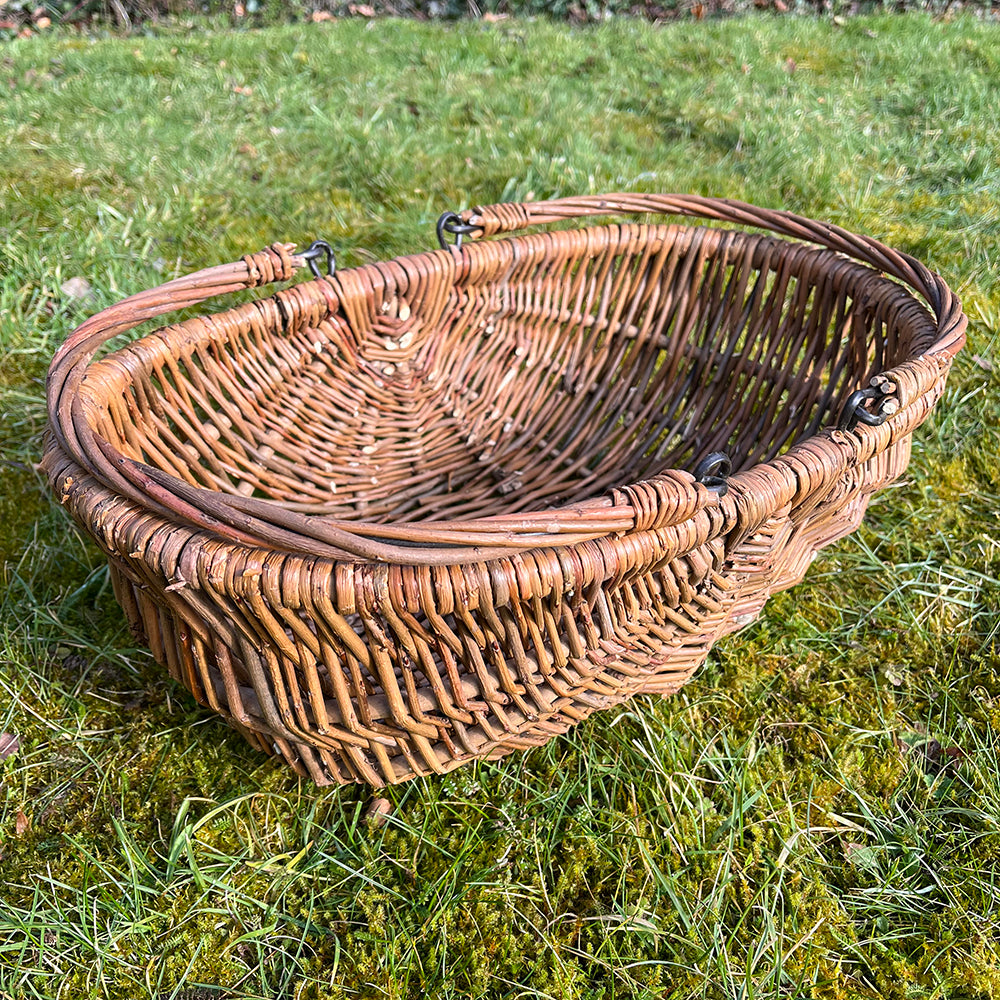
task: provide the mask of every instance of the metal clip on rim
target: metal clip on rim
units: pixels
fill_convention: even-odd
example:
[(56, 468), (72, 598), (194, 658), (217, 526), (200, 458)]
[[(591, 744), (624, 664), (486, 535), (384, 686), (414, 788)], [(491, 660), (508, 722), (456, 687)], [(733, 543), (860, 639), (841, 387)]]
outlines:
[[(841, 413), (838, 423), (838, 430), (853, 431), (859, 422), (869, 426), (879, 426), (899, 410), (899, 401), (889, 395), (895, 388), (888, 384), (887, 386), (871, 387), (857, 390), (850, 395)], [(867, 400), (879, 400), (879, 405), (874, 413), (863, 406)]]
[[(442, 249), (447, 249), (452, 245), (460, 249), (464, 236), (480, 231), (483, 227), (462, 221), (460, 215), (451, 211), (442, 214), (438, 220), (436, 226), (437, 238)], [(446, 234), (452, 234), (455, 238), (454, 244), (450, 244), (447, 239)]]
[(306, 261), (313, 275), (318, 278), (322, 276), (317, 262), (319, 258), (325, 256), (327, 264), (327, 274), (331, 276), (335, 273), (336, 265), (334, 252), (330, 244), (324, 240), (315, 240), (300, 256)]
[(724, 496), (729, 492), (728, 479), (732, 471), (732, 464), (728, 454), (720, 452), (715, 452), (706, 456), (696, 465), (694, 473), (696, 481), (715, 491), (720, 498)]

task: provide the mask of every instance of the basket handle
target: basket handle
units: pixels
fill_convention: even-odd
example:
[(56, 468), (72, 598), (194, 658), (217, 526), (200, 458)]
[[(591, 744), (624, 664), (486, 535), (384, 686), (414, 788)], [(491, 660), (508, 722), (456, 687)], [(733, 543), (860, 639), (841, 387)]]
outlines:
[[(256, 254), (247, 255), (237, 262), (209, 267), (169, 281), (157, 287), (132, 295), (91, 317), (73, 331), (56, 352), (51, 363), (47, 385), (50, 406), (61, 394), (61, 388), (72, 372), (88, 364), (95, 353), (112, 338), (137, 326), (146, 320), (202, 302), (210, 298), (275, 282), (289, 280), (308, 260), (306, 254), (294, 254), (295, 244), (276, 243)], [(53, 395), (53, 388), (60, 390)]]
[[(246, 255), (239, 261), (202, 269), (133, 295), (92, 316), (71, 333), (54, 355), (46, 381), (46, 394), (49, 431), (59, 446), (81, 466), (126, 496), (136, 499), (136, 486), (122, 474), (126, 460), (96, 436), (84, 414), (79, 391), (92, 358), (110, 340), (150, 319), (223, 295), (289, 279), (310, 260), (309, 251), (296, 254), (294, 244), (276, 243), (255, 254)], [(186, 516), (203, 527), (213, 526), (213, 519), (165, 492), (152, 481), (141, 484), (139, 499), (159, 498), (162, 507)], [(251, 536), (240, 533), (249, 542)]]
[(844, 254), (901, 281), (917, 292), (929, 305), (937, 321), (938, 337), (928, 352), (952, 357), (962, 348), (967, 321), (957, 298), (942, 278), (909, 255), (832, 224), (809, 219), (783, 210), (762, 209), (740, 201), (691, 195), (657, 194), (636, 192), (566, 198), (537, 202), (497, 204), (465, 210), (457, 218), (462, 232), (471, 239), (513, 232), (530, 227), (595, 216), (650, 213), (694, 217), (761, 228)]

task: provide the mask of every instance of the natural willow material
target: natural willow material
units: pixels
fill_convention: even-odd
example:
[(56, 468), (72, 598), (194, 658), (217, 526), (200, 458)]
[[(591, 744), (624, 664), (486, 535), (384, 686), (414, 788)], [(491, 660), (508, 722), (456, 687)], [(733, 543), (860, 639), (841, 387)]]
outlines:
[[(830, 225), (734, 202), (694, 197), (622, 194), (480, 208), (462, 215), (478, 232), (460, 246), (339, 272), (224, 311), (186, 319), (94, 360), (106, 341), (148, 319), (222, 294), (291, 278), (305, 260), (284, 244), (133, 296), (86, 321), (59, 350), (49, 371), (47, 471), (56, 494), (108, 554), (115, 592), (136, 632), (173, 676), (262, 750), (275, 753), (317, 782), (394, 782), (543, 743), (593, 712), (639, 693), (672, 694), (688, 679), (718, 637), (750, 621), (771, 593), (799, 581), (816, 550), (856, 527), (872, 494), (906, 468), (912, 432), (939, 399), (950, 363), (964, 341), (965, 316), (947, 285), (913, 258)], [(741, 229), (650, 224), (591, 225), (494, 240), (478, 239), (546, 223), (631, 213), (700, 216)], [(881, 393), (882, 425), (835, 429), (851, 392), (873, 384)], [(724, 496), (691, 475), (700, 458), (726, 451), (735, 467)]]

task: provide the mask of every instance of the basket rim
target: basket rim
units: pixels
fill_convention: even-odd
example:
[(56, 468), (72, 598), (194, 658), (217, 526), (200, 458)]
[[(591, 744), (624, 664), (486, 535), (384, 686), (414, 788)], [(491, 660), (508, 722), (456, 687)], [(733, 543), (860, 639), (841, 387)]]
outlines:
[[(819, 252), (829, 252), (903, 283), (887, 282), (894, 289), (917, 293), (931, 308), (922, 310), (938, 331), (933, 345), (876, 375), (882, 392), (896, 393), (899, 410), (879, 427), (862, 425), (847, 432), (828, 428), (796, 441), (783, 453), (730, 476), (730, 492), (723, 498), (683, 470), (669, 469), (644, 482), (628, 484), (602, 495), (540, 511), (428, 522), (338, 521), (327, 516), (289, 511), (278, 501), (248, 498), (193, 486), (163, 471), (125, 457), (90, 429), (79, 399), (86, 370), (100, 344), (144, 320), (224, 292), (290, 278), (307, 260), (289, 244), (278, 244), (237, 264), (208, 269), (134, 296), (89, 319), (73, 333), (53, 359), (48, 382), (50, 442), (45, 461), (54, 468), (58, 451), (108, 492), (162, 518), (165, 526), (205, 530), (250, 547), (356, 562), (445, 565), (489, 561), (537, 548), (560, 548), (598, 539), (671, 527), (716, 508), (726, 523), (753, 522), (760, 492), (778, 507), (791, 502), (855, 464), (862, 463), (916, 426), (910, 405), (937, 385), (964, 341), (965, 317), (957, 300), (941, 279), (914, 260), (869, 239), (793, 215), (717, 199), (627, 195), (475, 209), (462, 215), (483, 228), (461, 247), (429, 251), (360, 266), (341, 273), (348, 275), (425, 260), (454, 263), (467, 273), (478, 257), (477, 238), (537, 224), (620, 211), (660, 211), (665, 200), (675, 212), (771, 231), (765, 238), (800, 247), (803, 239)], [(294, 288), (327, 295), (334, 281), (319, 277)], [(263, 517), (269, 529), (263, 534), (255, 522)], [(802, 234), (820, 231), (822, 243)], [(504, 244), (531, 237), (507, 237)]]

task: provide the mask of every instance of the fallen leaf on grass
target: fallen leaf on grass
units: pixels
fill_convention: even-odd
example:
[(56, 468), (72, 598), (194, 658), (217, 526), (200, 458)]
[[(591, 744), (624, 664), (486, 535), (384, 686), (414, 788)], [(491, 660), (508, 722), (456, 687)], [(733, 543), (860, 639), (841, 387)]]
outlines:
[(19, 749), (19, 740), (16, 735), (9, 733), (0, 733), (0, 760), (5, 759), (17, 753)]
[(375, 827), (380, 827), (384, 825), (392, 811), (392, 804), (388, 799), (382, 798), (375, 798), (365, 813), (365, 819)]
[(879, 853), (871, 846), (857, 842), (849, 842), (845, 848), (845, 858), (859, 868), (877, 871), (879, 867)]
[(15, 820), (15, 836), (20, 837), (30, 829), (31, 824), (29, 818), (20, 810), (18, 810)]
[(79, 301), (84, 301), (92, 296), (92, 287), (85, 278), (77, 276), (69, 278), (60, 285), (60, 291), (68, 298)]
[(926, 774), (931, 775), (945, 774), (953, 775), (955, 766), (969, 756), (965, 750), (957, 746), (943, 747), (937, 739), (931, 739), (927, 741), (914, 744), (909, 747), (910, 752), (917, 756), (919, 763)]

